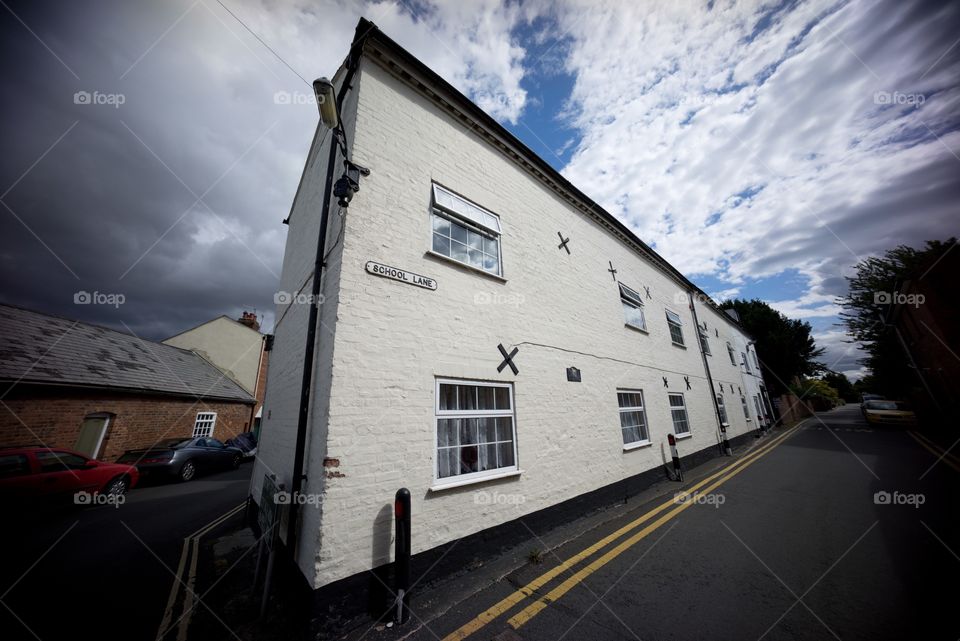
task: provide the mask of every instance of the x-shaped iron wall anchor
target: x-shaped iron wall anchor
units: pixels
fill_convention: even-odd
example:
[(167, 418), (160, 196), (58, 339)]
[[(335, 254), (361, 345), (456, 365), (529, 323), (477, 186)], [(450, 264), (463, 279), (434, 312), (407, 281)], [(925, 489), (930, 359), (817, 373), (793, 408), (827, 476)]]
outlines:
[(613, 268), (612, 261), (608, 261), (609, 265), (609, 267), (608, 271), (611, 272), (613, 279), (616, 280), (616, 276), (617, 270)]
[(568, 236), (565, 240), (562, 235), (558, 230), (558, 235), (561, 241), (559, 245), (558, 244), (558, 249), (565, 249), (569, 256), (571, 252), (567, 245), (570, 239)]
[(498, 348), (500, 352), (504, 357), (504, 361), (498, 366), (497, 371), (501, 372), (508, 364), (514, 375), (518, 375), (519, 371), (518, 369), (511, 359), (518, 353), (519, 349), (516, 347), (508, 354), (506, 350), (502, 344), (498, 344)]

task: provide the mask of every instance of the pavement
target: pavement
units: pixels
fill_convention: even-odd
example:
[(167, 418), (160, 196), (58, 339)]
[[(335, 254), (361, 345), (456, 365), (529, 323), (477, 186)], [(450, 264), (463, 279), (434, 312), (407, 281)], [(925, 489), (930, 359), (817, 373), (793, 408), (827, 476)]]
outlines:
[[(0, 637), (5, 641), (20, 639), (48, 641), (93, 637), (100, 639), (155, 640), (174, 588), (178, 589), (165, 627), (171, 628), (164, 638), (177, 638), (186, 590), (180, 580), (187, 581), (192, 558), (189, 548), (181, 566), (185, 539), (246, 501), (252, 464), (243, 464), (239, 469), (198, 477), (188, 483), (150, 484), (130, 490), (123, 505), (74, 506), (40, 515), (3, 514), (3, 561), (0, 566)], [(228, 517), (239, 525), (243, 517), (242, 510)]]
[(960, 520), (955, 518), (960, 471), (955, 457), (941, 456), (946, 447), (928, 446), (906, 430), (866, 426), (855, 404), (809, 418), (795, 429), (779, 430), (734, 459), (719, 459), (690, 475), (684, 488), (700, 487), (682, 503), (664, 491), (628, 509), (606, 513), (606, 521), (557, 546), (546, 543), (551, 533), (543, 533), (543, 563), (522, 562), (503, 574), (483, 568), (474, 573), (471, 590), (455, 590), (443, 584), (413, 590), (411, 621), (398, 627), (373, 622), (345, 633), (344, 638), (382, 641), (395, 639), (531, 641), (661, 639), (951, 639), (960, 638), (960, 620), (953, 611), (958, 591), (952, 579), (960, 568)]

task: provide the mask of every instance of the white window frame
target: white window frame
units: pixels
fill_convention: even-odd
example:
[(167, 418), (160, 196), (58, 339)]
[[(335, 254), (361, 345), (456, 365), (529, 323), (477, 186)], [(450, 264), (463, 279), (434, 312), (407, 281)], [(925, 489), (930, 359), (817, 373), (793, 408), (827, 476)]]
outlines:
[[(514, 387), (512, 383), (495, 382), (467, 379), (437, 378), (435, 385), (435, 414), (433, 438), (433, 483), (430, 490), (445, 489), (520, 474), (518, 451)], [(513, 443), (513, 465), (499, 468), (444, 477), (439, 477), (439, 423), (440, 419), (459, 418), (495, 418), (508, 416), (511, 420)], [(507, 388), (509, 396), (510, 410), (440, 410), (441, 389), (442, 384), (482, 387)]]
[[(649, 423), (645, 409), (645, 401), (642, 389), (617, 388), (618, 418), (621, 418), (620, 427), (621, 436), (624, 437), (624, 430), (621, 417), (626, 412), (638, 412), (642, 419), (642, 426), (645, 433), (645, 438), (641, 438), (637, 440), (623, 443), (623, 450), (630, 450), (651, 444), (649, 429)], [(636, 394), (640, 396), (641, 406), (624, 406), (620, 405), (620, 393)]]
[(719, 414), (720, 414), (721, 424), (725, 426), (729, 426), (729, 420), (726, 409), (723, 394), (721, 393), (717, 393), (716, 398)]
[(742, 407), (745, 418), (747, 422), (751, 422), (751, 416), (749, 412), (749, 406), (745, 395), (741, 394), (740, 398), (741, 398)]
[[(679, 314), (669, 309), (665, 309), (665, 315), (667, 320), (668, 330), (672, 344), (681, 347), (686, 347), (683, 332), (683, 324), (682, 319)], [(678, 342), (674, 339), (673, 334), (670, 330), (672, 325), (676, 325), (680, 334), (680, 341)]]
[(726, 345), (731, 364), (736, 367), (737, 366), (736, 355), (734, 350), (730, 342), (727, 342)]
[(741, 352), (742, 364), (744, 368), (747, 373), (752, 373), (750, 365), (748, 361), (746, 352)]
[(759, 361), (757, 354), (755, 350), (754, 350), (750, 352), (753, 358), (755, 366), (758, 371), (761, 369)]
[(628, 306), (639, 311), (642, 323), (639, 326), (630, 322), (626, 317), (625, 312), (625, 325), (632, 328), (645, 332), (647, 331), (644, 310), (644, 305), (640, 294), (631, 288), (622, 283), (618, 282), (621, 302), (622, 306)]
[(758, 421), (762, 422), (764, 421), (763, 416), (762, 405), (760, 401), (759, 395), (753, 395), (755, 407), (757, 411)]
[(698, 336), (700, 341), (700, 345), (702, 350), (705, 355), (712, 356), (712, 352), (711, 352), (708, 339), (708, 335), (706, 331), (698, 327)]
[[(193, 438), (202, 437), (212, 437), (215, 429), (217, 414), (217, 412), (202, 411), (197, 413), (192, 436)], [(206, 429), (206, 423), (209, 423), (209, 432), (205, 433), (198, 432), (198, 430)], [(204, 425), (200, 426), (202, 422)]]
[[(431, 196), (431, 206), (429, 230), (429, 253), (433, 255), (481, 273), (503, 279), (502, 240), (502, 226), (498, 215), (435, 183), (432, 183)], [(491, 271), (445, 254), (434, 249), (434, 217), (439, 217), (473, 232), (496, 241), (497, 249), (497, 271)]]
[[(670, 412), (672, 430), (676, 438), (686, 438), (692, 436), (689, 413), (685, 401), (685, 395), (681, 392), (668, 392), (668, 408)], [(685, 422), (688, 430), (684, 432), (677, 432), (676, 425), (676, 421), (673, 416), (673, 411), (683, 409)], [(683, 407), (674, 407), (670, 402), (671, 397), (680, 397), (683, 403)]]

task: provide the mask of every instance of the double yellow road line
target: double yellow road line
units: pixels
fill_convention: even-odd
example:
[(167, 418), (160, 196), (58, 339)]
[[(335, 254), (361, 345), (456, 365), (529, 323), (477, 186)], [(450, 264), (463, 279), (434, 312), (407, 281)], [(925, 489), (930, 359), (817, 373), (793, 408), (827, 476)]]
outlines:
[(960, 459), (956, 456), (943, 449), (941, 446), (919, 432), (909, 431), (907, 433), (915, 439), (920, 445), (929, 451), (940, 460), (940, 459), (954, 470), (960, 473)]
[(551, 569), (480, 614), (444, 638), (443, 641), (460, 641), (511, 610), (555, 578), (590, 557), (618, 539), (664, 513), (644, 527), (572, 575), (545, 595), (537, 599), (509, 619), (508, 623), (515, 629), (522, 626), (551, 603), (556, 601), (587, 577), (633, 546), (668, 521), (696, 503), (683, 500), (696, 492), (707, 494), (735, 476), (778, 446), (800, 429), (802, 424), (789, 430), (772, 441), (684, 490), (672, 499), (651, 510)]
[[(186, 641), (192, 613), (194, 606), (196, 574), (199, 554), (199, 542), (202, 537), (231, 517), (241, 512), (247, 506), (245, 501), (209, 522), (183, 539), (177, 570), (173, 581), (164, 612), (156, 637), (156, 641), (162, 641), (173, 628), (177, 626), (177, 641)], [(174, 610), (182, 584), (185, 593), (181, 617), (173, 620)], [(189, 572), (185, 575), (186, 563), (190, 556)]]

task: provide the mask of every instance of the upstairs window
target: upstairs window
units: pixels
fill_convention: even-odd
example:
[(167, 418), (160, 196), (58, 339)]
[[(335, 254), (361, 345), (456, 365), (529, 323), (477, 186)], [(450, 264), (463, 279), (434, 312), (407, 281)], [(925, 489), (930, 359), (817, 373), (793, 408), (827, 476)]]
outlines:
[(432, 251), (455, 261), (498, 276), (502, 276), (501, 267), (500, 242), (501, 231), (500, 220), (498, 216), (435, 184), (433, 184), (433, 203), (431, 216), (432, 232)]
[(705, 331), (698, 328), (698, 332), (700, 344), (703, 353), (707, 355), (711, 355), (711, 351), (709, 345), (708, 339)]
[(649, 442), (649, 436), (646, 422), (642, 390), (618, 390), (618, 399), (623, 445), (631, 445)]
[(751, 372), (751, 368), (749, 363), (745, 352), (741, 352), (742, 365), (747, 372)]
[(727, 343), (726, 346), (728, 351), (728, 355), (731, 363), (735, 367), (737, 364), (735, 352), (730, 343)]
[(638, 293), (620, 282), (619, 286), (622, 305), (625, 317), (625, 323), (629, 326), (638, 329), (646, 331), (646, 327), (642, 299)]
[(681, 346), (685, 346), (682, 329), (682, 322), (679, 315), (669, 310), (666, 310), (666, 317), (672, 342), (676, 345)]
[(740, 399), (741, 399), (742, 408), (746, 421), (751, 421), (751, 417), (749, 411), (748, 404), (745, 396), (741, 395)]

